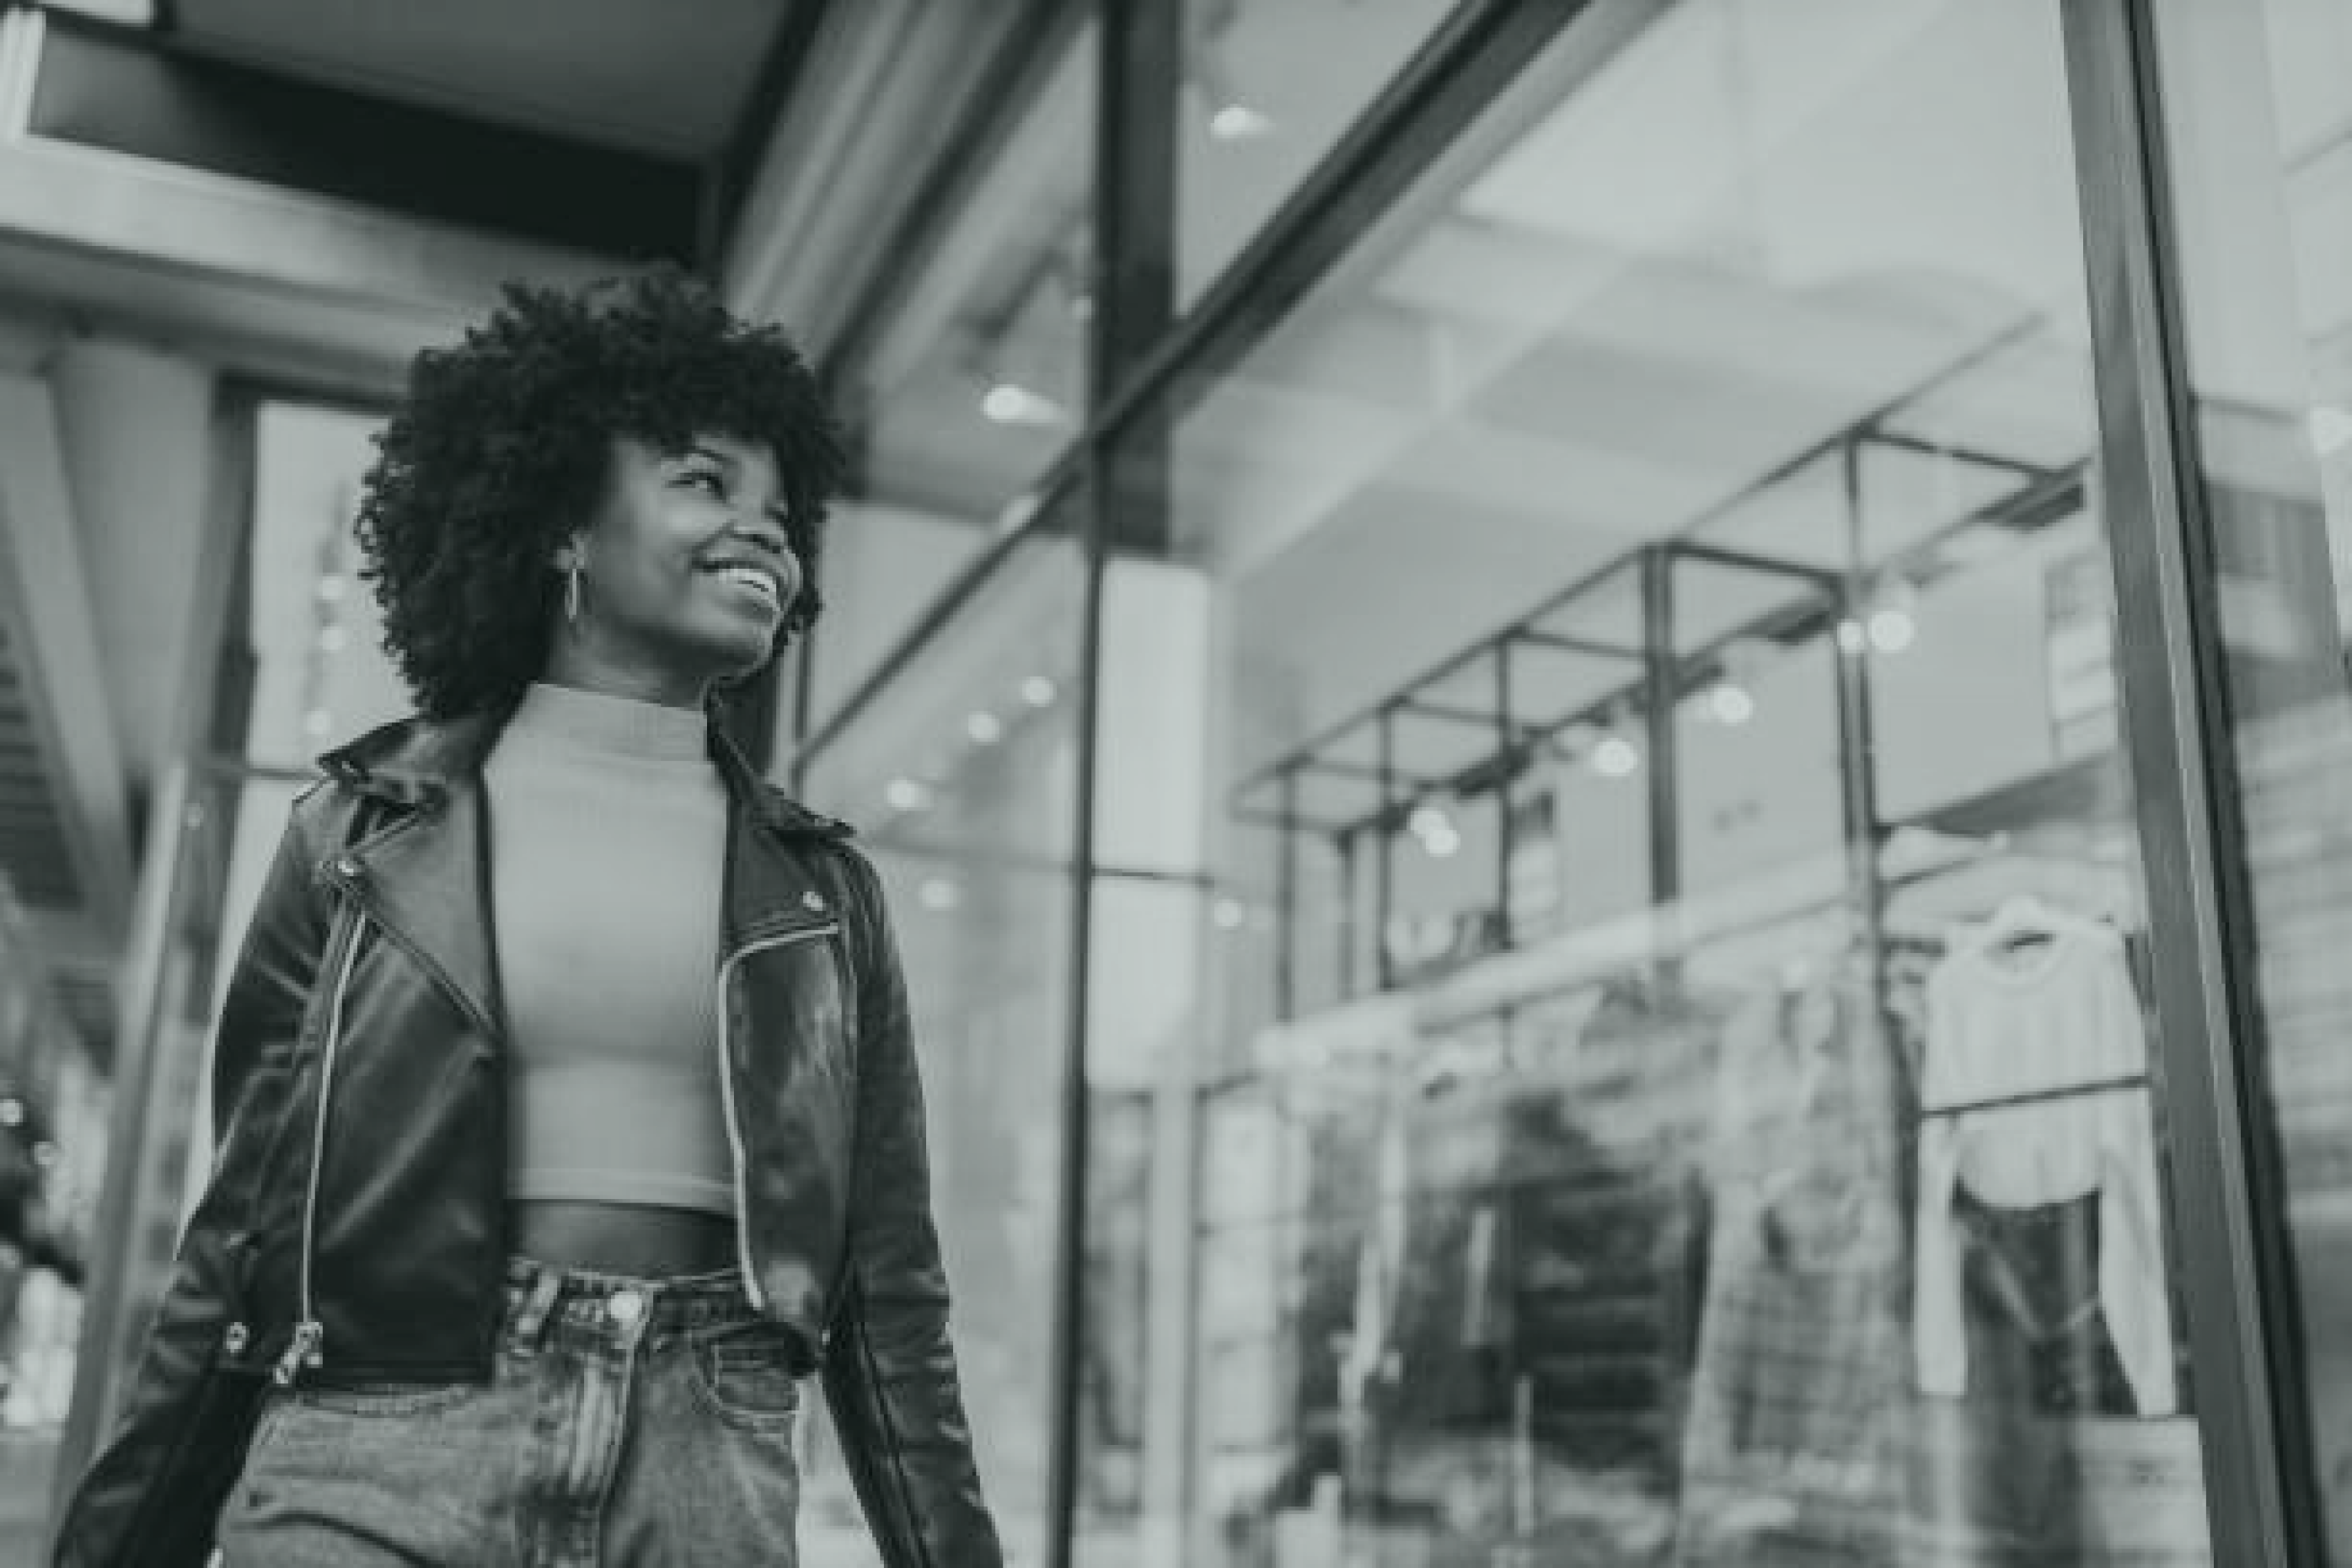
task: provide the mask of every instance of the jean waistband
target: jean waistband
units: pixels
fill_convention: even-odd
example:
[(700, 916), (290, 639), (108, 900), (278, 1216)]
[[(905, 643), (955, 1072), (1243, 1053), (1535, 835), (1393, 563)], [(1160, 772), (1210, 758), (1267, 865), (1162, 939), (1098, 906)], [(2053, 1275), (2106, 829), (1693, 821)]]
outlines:
[(757, 1320), (760, 1315), (749, 1299), (739, 1268), (688, 1276), (649, 1278), (559, 1267), (520, 1256), (509, 1260), (506, 1279), (506, 1328), (510, 1341), (534, 1344), (551, 1323), (607, 1333), (662, 1334), (702, 1330)]

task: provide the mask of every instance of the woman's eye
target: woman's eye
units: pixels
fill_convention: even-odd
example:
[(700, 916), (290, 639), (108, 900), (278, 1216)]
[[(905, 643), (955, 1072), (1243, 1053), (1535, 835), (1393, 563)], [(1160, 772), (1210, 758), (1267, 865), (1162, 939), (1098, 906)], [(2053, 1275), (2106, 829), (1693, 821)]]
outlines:
[(724, 481), (716, 472), (704, 469), (691, 469), (683, 472), (680, 482), (689, 487), (698, 488), (713, 497), (724, 497)]

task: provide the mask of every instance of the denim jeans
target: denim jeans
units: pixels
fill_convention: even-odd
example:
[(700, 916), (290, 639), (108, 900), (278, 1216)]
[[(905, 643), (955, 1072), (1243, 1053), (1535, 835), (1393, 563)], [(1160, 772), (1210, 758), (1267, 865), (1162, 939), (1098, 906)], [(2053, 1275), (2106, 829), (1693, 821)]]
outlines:
[(511, 1264), (494, 1378), (487, 1385), (305, 1386), (272, 1396), (264, 1407), (243, 1473), (221, 1516), (218, 1542), (225, 1568), (793, 1568), (799, 1485), (793, 1446), (799, 1401), (797, 1338), (755, 1313), (735, 1271), (665, 1281), (560, 1270), (520, 1260)]

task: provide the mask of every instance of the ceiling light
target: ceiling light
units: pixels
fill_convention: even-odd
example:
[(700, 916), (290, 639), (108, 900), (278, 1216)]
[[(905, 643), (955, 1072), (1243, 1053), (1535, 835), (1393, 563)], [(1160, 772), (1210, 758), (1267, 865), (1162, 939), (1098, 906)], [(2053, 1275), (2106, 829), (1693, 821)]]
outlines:
[(1433, 803), (1423, 803), (1414, 808), (1408, 820), (1408, 830), (1417, 836), (1424, 838), (1453, 831), (1453, 826), (1444, 810)]
[(1753, 718), (1756, 709), (1755, 698), (1742, 686), (1726, 679), (1716, 684), (1708, 695), (1708, 710), (1714, 717), (1726, 726), (1738, 727), (1745, 725)]
[(1055, 682), (1047, 676), (1037, 674), (1025, 679), (1021, 687), (1022, 699), (1032, 707), (1042, 708), (1048, 706), (1055, 701), (1058, 694), (1058, 689)]
[(1902, 607), (1887, 607), (1874, 612), (1870, 617), (1867, 634), (1871, 644), (1881, 652), (1890, 653), (1902, 652), (1911, 646), (1916, 636), (1916, 622), (1911, 612)]
[(340, 573), (327, 573), (319, 578), (316, 587), (316, 596), (321, 602), (331, 603), (339, 602), (345, 598), (348, 591), (348, 580)]
[(26, 1118), (26, 1108), (23, 1101), (14, 1095), (0, 1100), (0, 1124), (12, 1127), (21, 1125)]
[(992, 745), (1003, 738), (1003, 725), (996, 716), (985, 710), (977, 710), (970, 715), (966, 722), (966, 734), (976, 745)]
[(960, 891), (955, 883), (943, 878), (934, 878), (925, 882), (919, 891), (919, 900), (925, 909), (937, 913), (942, 913), (954, 909), (960, 904)]
[(919, 782), (912, 779), (902, 776), (891, 779), (885, 790), (886, 802), (894, 810), (904, 813), (923, 810), (932, 802), (931, 791)]
[(1053, 427), (1067, 423), (1067, 413), (1057, 402), (1012, 381), (998, 381), (990, 385), (982, 398), (982, 411), (987, 419), (1000, 424), (1034, 427)]
[(1591, 752), (1591, 765), (1596, 772), (1606, 778), (1620, 779), (1631, 776), (1640, 768), (1641, 754), (1633, 743), (1621, 736), (1612, 734), (1600, 740)]
[(1234, 84), (1221, 40), (1213, 35), (1213, 28), (1192, 40), (1187, 63), (1188, 74), (1210, 110), (1206, 126), (1213, 139), (1227, 143), (1265, 136), (1276, 128), (1272, 118), (1252, 106)]
[(1856, 620), (1849, 618), (1840, 621), (1837, 629), (1837, 640), (1841, 650), (1849, 654), (1858, 654), (1865, 651), (1869, 643), (1868, 633), (1863, 623)]
[(1248, 105), (1236, 101), (1229, 101), (1215, 109), (1209, 118), (1209, 131), (1213, 140), (1230, 143), (1263, 138), (1273, 131), (1276, 124), (1271, 118)]
[(1461, 834), (1449, 824), (1440, 831), (1423, 835), (1420, 841), (1424, 851), (1432, 859), (1449, 859), (1459, 851), (1462, 841)]

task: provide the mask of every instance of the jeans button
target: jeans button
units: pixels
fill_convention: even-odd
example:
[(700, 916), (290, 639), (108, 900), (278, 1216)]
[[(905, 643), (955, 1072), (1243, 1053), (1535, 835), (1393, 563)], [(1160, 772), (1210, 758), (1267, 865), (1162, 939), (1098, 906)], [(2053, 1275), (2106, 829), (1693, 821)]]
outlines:
[(634, 1325), (644, 1316), (646, 1304), (643, 1294), (635, 1289), (624, 1288), (615, 1291), (607, 1301), (607, 1312), (614, 1322), (624, 1327)]

